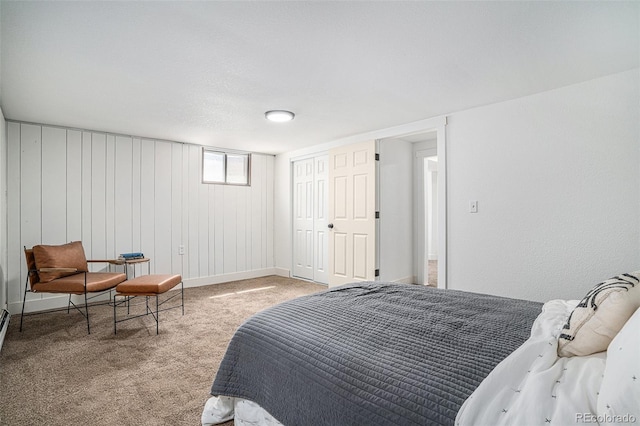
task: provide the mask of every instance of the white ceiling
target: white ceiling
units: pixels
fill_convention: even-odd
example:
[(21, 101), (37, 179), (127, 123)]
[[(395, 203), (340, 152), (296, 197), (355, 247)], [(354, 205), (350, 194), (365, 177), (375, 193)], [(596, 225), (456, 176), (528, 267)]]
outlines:
[[(278, 153), (531, 94), (639, 67), (639, 2), (384, 2), (380, 1), (334, 2), (317, 1), (281, 2), (15, 2), (2, 0), (0, 103), (6, 118), (268, 153)], [(297, 113), (294, 121), (287, 124), (268, 123), (262, 114), (269, 109), (288, 109)]]

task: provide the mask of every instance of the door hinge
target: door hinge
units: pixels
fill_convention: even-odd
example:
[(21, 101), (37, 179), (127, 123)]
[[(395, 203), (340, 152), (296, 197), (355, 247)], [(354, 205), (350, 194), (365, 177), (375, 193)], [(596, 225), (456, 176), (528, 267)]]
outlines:
[(380, 275), (380, 271), (381, 270), (377, 269), (375, 271), (375, 277), (379, 277)]
[(380, 160), (380, 155), (379, 153), (375, 153), (375, 160), (378, 161)]
[(375, 218), (378, 219), (380, 218), (380, 213), (381, 212), (377, 211), (375, 213)]

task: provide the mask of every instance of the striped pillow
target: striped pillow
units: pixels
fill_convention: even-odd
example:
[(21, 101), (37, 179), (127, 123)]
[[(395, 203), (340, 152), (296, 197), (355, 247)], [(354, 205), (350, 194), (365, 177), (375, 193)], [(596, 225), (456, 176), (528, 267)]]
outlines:
[(558, 342), (558, 355), (566, 357), (577, 356), (583, 356), (606, 350), (609, 344), (631, 316), (640, 306), (640, 271), (623, 274), (612, 278), (598, 284), (580, 301), (569, 317), (561, 332)]

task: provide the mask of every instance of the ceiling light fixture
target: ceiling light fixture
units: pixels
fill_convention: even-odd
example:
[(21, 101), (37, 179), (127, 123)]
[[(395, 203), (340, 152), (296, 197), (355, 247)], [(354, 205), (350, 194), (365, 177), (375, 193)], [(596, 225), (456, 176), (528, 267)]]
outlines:
[(271, 110), (266, 112), (265, 113), (265, 118), (271, 121), (278, 122), (285, 122), (293, 120), (296, 115), (292, 112), (284, 110)]

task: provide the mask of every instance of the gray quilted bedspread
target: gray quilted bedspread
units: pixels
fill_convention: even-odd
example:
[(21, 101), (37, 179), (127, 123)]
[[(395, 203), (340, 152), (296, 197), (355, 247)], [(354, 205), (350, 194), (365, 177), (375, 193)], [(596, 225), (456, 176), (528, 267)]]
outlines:
[(542, 309), (540, 303), (451, 290), (442, 290), (412, 285), (370, 282), (347, 285), (282, 303), (256, 314), (239, 328), (231, 341), (212, 386), (211, 394), (239, 397), (256, 402), (286, 426), (337, 425), (420, 425), (453, 424), (459, 407), (494, 367), (527, 339), (533, 322)]

